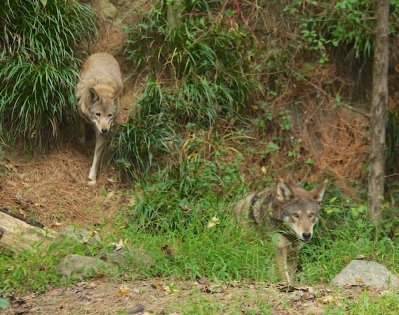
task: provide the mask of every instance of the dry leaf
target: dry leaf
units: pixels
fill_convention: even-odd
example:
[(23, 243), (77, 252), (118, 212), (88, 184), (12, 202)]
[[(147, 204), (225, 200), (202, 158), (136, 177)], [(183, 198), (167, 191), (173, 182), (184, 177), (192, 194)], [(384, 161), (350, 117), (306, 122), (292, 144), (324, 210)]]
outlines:
[(162, 289), (165, 289), (163, 290), (170, 294), (173, 294), (179, 292), (179, 289), (174, 285), (176, 284), (172, 283), (171, 284), (166, 286)]
[(208, 222), (207, 227), (210, 228), (211, 228), (219, 224), (220, 222), (220, 220), (216, 217), (212, 217), (212, 219)]
[(113, 244), (115, 247), (115, 251), (119, 251), (123, 249), (124, 248), (124, 244), (122, 239), (120, 239), (118, 243), (113, 243)]
[(155, 288), (153, 289), (163, 290), (163, 286), (156, 280), (152, 280), (151, 283), (151, 287)]
[(121, 285), (118, 292), (119, 296), (121, 296), (121, 297), (129, 295), (129, 290), (128, 286), (124, 285)]
[(173, 248), (167, 245), (165, 245), (161, 247), (162, 252), (166, 255), (169, 256), (175, 256), (176, 252), (176, 249)]
[(356, 284), (359, 285), (364, 285), (364, 280), (360, 277), (355, 277)]

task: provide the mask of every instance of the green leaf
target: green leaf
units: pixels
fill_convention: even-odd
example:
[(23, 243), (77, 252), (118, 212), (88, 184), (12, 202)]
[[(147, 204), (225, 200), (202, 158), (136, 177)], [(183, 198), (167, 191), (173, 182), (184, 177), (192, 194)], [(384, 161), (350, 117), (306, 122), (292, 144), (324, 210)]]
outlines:
[(272, 142), (269, 142), (267, 145), (267, 152), (269, 153), (273, 153), (278, 151), (279, 150), (279, 146), (276, 144)]

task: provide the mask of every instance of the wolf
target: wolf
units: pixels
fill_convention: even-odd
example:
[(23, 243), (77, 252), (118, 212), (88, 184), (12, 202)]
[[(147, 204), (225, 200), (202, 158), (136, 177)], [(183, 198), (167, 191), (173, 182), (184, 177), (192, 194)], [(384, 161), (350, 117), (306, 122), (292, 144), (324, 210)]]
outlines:
[(96, 136), (96, 141), (93, 160), (90, 169), (88, 177), (88, 185), (96, 185), (98, 171), (104, 148), (105, 139), (118, 115), (119, 111), (120, 96), (123, 88), (121, 72), (117, 60), (111, 55), (107, 53), (96, 53), (89, 56), (83, 65), (76, 87), (77, 108), (80, 117), (79, 122), (79, 140), (83, 145), (86, 141), (85, 136), (85, 122), (93, 125)]
[(234, 214), (240, 223), (247, 227), (254, 226), (262, 233), (268, 233), (272, 232), (277, 233), (278, 238), (277, 247), (277, 266), (281, 276), (285, 279), (288, 284), (292, 286), (299, 259), (299, 252), (304, 242), (309, 241), (313, 235), (313, 229), (318, 221), (318, 214), (324, 195), (328, 181), (326, 180), (310, 191), (304, 189), (290, 182), (286, 182), (280, 178), (275, 188), (267, 188), (250, 194), (239, 202), (234, 209)]

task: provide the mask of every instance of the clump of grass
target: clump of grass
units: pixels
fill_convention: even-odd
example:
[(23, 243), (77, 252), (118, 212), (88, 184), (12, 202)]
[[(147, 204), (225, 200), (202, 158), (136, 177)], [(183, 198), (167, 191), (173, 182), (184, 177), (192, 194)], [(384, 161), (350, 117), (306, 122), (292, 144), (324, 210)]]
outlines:
[(181, 24), (176, 27), (169, 27), (164, 18), (162, 7), (155, 4), (152, 9), (139, 24), (130, 27), (125, 53), (139, 69), (150, 74), (143, 95), (138, 102), (140, 113), (121, 128), (119, 140), (116, 144), (117, 160), (124, 170), (130, 169), (134, 171), (150, 168), (154, 159), (160, 159), (165, 152), (170, 154), (173, 147), (179, 146), (182, 141), (180, 135), (186, 132), (188, 126), (196, 130), (212, 127), (219, 121), (231, 118), (236, 112), (245, 108), (262, 91), (259, 68), (256, 62), (256, 43), (251, 33), (244, 22), (238, 18), (231, 17), (232, 13), (226, 2), (212, 2), (200, 0), (185, 7)]
[(231, 11), (221, 4), (216, 7), (202, 6), (198, 4), (206, 1), (197, 1), (197, 6), (192, 7), (187, 6), (184, 13), (185, 17), (179, 27), (170, 28), (160, 13), (161, 9), (155, 5), (143, 22), (130, 29), (129, 36), (125, 50), (130, 59), (137, 64), (138, 68), (148, 65), (147, 69), (150, 73), (155, 71), (163, 77), (172, 78), (172, 82), (164, 84), (165, 90), (169, 96), (163, 99), (163, 107), (170, 108), (181, 124), (191, 121), (213, 124), (219, 115), (225, 115), (245, 106), (252, 97), (261, 91), (261, 86), (259, 80), (260, 71), (257, 67), (255, 56), (257, 48), (253, 37), (246, 25), (239, 20), (230, 19)]
[(20, 141), (36, 150), (46, 149), (53, 144), (59, 133), (60, 126), (71, 118), (75, 112), (75, 105), (74, 89), (78, 71), (78, 65), (74, 50), (80, 42), (93, 36), (96, 28), (94, 13), (90, 7), (77, 1), (55, 0), (42, 1), (26, 0), (4, 1), (0, 6), (0, 87), (2, 92), (0, 96), (0, 122), (4, 133), (8, 140)]
[(383, 263), (394, 273), (398, 273), (399, 247), (397, 241), (399, 235), (392, 229), (397, 223), (398, 219), (393, 214), (397, 209), (388, 207), (384, 210), (386, 219), (378, 229), (369, 221), (364, 204), (358, 204), (351, 200), (340, 195), (336, 195), (331, 197), (327, 197), (324, 203), (321, 214), (321, 221), (319, 225), (315, 230), (316, 234), (311, 246), (304, 247), (302, 251), (302, 259), (303, 271), (300, 275), (301, 281), (316, 283), (321, 282), (328, 282), (334, 278), (349, 262), (360, 256)]

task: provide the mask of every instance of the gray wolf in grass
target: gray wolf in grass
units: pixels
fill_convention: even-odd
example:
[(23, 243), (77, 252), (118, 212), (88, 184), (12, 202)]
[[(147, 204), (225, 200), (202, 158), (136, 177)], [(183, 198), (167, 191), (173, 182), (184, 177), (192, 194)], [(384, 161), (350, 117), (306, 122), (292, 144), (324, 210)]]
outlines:
[(93, 125), (96, 136), (96, 141), (93, 161), (89, 171), (88, 180), (89, 185), (96, 184), (98, 170), (104, 149), (105, 140), (119, 112), (119, 99), (122, 92), (122, 79), (119, 65), (115, 58), (107, 53), (95, 53), (88, 57), (83, 66), (77, 85), (76, 91), (78, 111), (81, 117), (79, 125), (79, 140), (83, 145), (85, 142), (85, 121)]
[(278, 234), (277, 253), (277, 265), (281, 275), (290, 286), (293, 282), (295, 273), (298, 265), (299, 256), (299, 252), (304, 242), (309, 241), (313, 235), (313, 229), (318, 220), (318, 214), (327, 184), (327, 179), (312, 190), (308, 191), (291, 183), (280, 180), (275, 189), (267, 188), (249, 195), (238, 203), (234, 210), (234, 214), (244, 226), (254, 226), (262, 232), (274, 232)]

